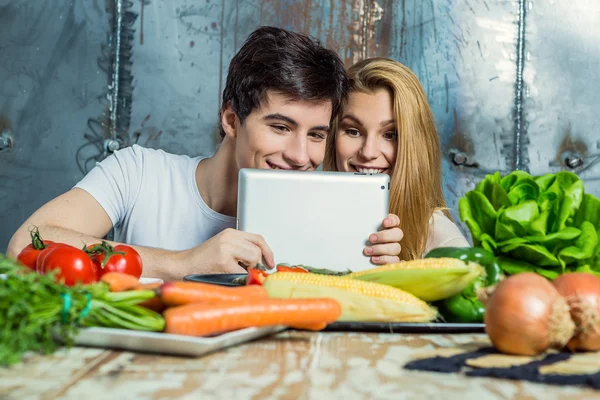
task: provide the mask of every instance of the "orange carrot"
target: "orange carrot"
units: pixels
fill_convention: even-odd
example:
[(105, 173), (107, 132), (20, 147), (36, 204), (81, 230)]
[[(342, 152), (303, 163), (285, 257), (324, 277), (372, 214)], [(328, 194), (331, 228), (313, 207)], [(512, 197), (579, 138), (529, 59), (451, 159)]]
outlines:
[(231, 301), (254, 298), (268, 298), (267, 290), (261, 286), (256, 285), (233, 287), (225, 287), (217, 285), (197, 282), (169, 282), (162, 285), (157, 291), (159, 297), (166, 306), (176, 306), (194, 303)]
[(320, 331), (324, 329), (327, 325), (327, 323), (325, 322), (320, 322), (322, 323), (310, 324), (298, 324), (290, 326), (291, 328), (299, 330), (314, 331)]
[(137, 290), (154, 290), (159, 288), (164, 284), (160, 282), (145, 283), (143, 284), (138, 282), (138, 284), (132, 289)]
[(211, 304), (207, 303), (190, 304), (166, 309), (163, 314), (166, 322), (165, 332), (191, 336), (207, 336), (244, 328), (280, 325), (289, 326), (317, 326), (317, 324), (330, 323), (338, 319), (341, 314), (341, 307), (337, 301), (328, 298), (318, 299), (247, 299), (241, 300), (216, 303)]
[[(167, 307), (161, 300), (157, 294), (156, 296), (148, 300), (146, 300), (138, 304), (139, 305), (154, 311), (160, 313)], [(134, 290), (155, 290), (159, 288), (163, 284), (158, 282), (152, 283), (140, 284), (135, 287)]]
[(102, 275), (100, 281), (104, 282), (108, 284), (111, 292), (119, 292), (133, 289), (140, 284), (138, 279), (134, 276), (128, 274), (116, 272), (109, 272)]

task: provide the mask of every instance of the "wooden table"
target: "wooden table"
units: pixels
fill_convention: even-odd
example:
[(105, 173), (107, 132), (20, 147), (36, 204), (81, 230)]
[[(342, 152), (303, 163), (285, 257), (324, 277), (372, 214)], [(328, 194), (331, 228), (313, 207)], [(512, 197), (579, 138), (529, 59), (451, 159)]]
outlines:
[(600, 392), (582, 388), (553, 386), (486, 378), (470, 378), (453, 374), (443, 374), (409, 371), (402, 368), (405, 363), (422, 353), (441, 347), (482, 347), (490, 344), (485, 335), (419, 335), (340, 333), (313, 333), (291, 331), (242, 345), (199, 358), (172, 357), (79, 347), (61, 351), (49, 356), (28, 355), (23, 363), (7, 369), (0, 369), (0, 399), (168, 399), (221, 399), (234, 400), (257, 399), (445, 399), (554, 399), (558, 398), (579, 399), (599, 399)]

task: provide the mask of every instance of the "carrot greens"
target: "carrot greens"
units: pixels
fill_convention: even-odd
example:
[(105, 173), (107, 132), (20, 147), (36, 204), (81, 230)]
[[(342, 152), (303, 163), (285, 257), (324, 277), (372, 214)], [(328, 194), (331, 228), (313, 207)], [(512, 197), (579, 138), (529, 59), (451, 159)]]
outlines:
[(0, 365), (6, 366), (18, 363), (26, 352), (50, 354), (63, 344), (69, 347), (74, 344), (74, 340), (81, 327), (106, 327), (148, 331), (164, 331), (165, 322), (161, 315), (136, 304), (155, 297), (155, 293), (151, 290), (130, 291), (118, 293), (110, 292), (107, 284), (103, 282), (86, 285), (65, 286), (55, 281), (52, 271), (47, 275), (37, 274), (0, 253)]

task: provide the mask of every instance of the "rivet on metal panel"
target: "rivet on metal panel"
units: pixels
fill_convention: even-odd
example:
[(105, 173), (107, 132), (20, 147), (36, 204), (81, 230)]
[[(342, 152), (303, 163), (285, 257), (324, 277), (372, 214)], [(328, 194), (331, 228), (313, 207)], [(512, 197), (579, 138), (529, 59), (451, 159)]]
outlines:
[(12, 131), (8, 130), (5, 130), (0, 133), (0, 151), (13, 147), (15, 142), (14, 140), (14, 136), (12, 135)]
[(456, 165), (464, 165), (467, 160), (467, 155), (461, 152), (457, 152), (451, 151), (451, 155), (453, 163)]
[(586, 159), (585, 155), (576, 151), (566, 150), (561, 153), (558, 158), (560, 160), (554, 160), (549, 163), (549, 167), (566, 167), (570, 169), (576, 170), (577, 169), (581, 170), (584, 165), (585, 165)]
[(107, 139), (104, 143), (105, 150), (109, 153), (112, 153), (118, 150), (122, 147), (122, 145), (119, 140), (115, 139)]
[(472, 168), (476, 168), (479, 166), (477, 162), (470, 161), (468, 155), (464, 152), (454, 148), (449, 150), (449, 155), (450, 159), (454, 165), (468, 167)]
[(583, 157), (579, 154), (573, 154), (566, 157), (565, 158), (565, 163), (569, 168), (574, 169), (583, 166), (584, 162), (584, 161)]
[(584, 142), (572, 136), (569, 127), (569, 131), (565, 136), (559, 147), (558, 156), (548, 164), (551, 167), (557, 167), (562, 168), (566, 167), (573, 170), (577, 170), (581, 171), (590, 167), (590, 165), (584, 168), (585, 164), (589, 161), (593, 161), (595, 155), (589, 154), (587, 146)]

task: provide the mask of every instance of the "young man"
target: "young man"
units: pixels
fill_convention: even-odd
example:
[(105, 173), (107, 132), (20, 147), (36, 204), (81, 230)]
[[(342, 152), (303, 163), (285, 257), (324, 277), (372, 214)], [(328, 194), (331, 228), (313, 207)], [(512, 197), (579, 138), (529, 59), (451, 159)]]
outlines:
[[(323, 160), (330, 123), (347, 91), (348, 83), (343, 64), (337, 55), (304, 35), (270, 27), (262, 27), (253, 32), (230, 63), (220, 116), (222, 143), (211, 158), (193, 158), (135, 146), (118, 151), (100, 163), (71, 190), (59, 196), (37, 210), (17, 231), (9, 244), (8, 254), (14, 257), (28, 244), (30, 227), (37, 226), (43, 238), (75, 245), (98, 243), (114, 226), (116, 241), (130, 244), (141, 254), (144, 265), (144, 275), (175, 281), (190, 273), (240, 273), (245, 271), (240, 265), (252, 266), (264, 259), (268, 266), (274, 267), (273, 253), (261, 236), (235, 230), (235, 218), (237, 207), (237, 179), (240, 168), (314, 170)], [(398, 229), (385, 232), (388, 238), (398, 234)]]

